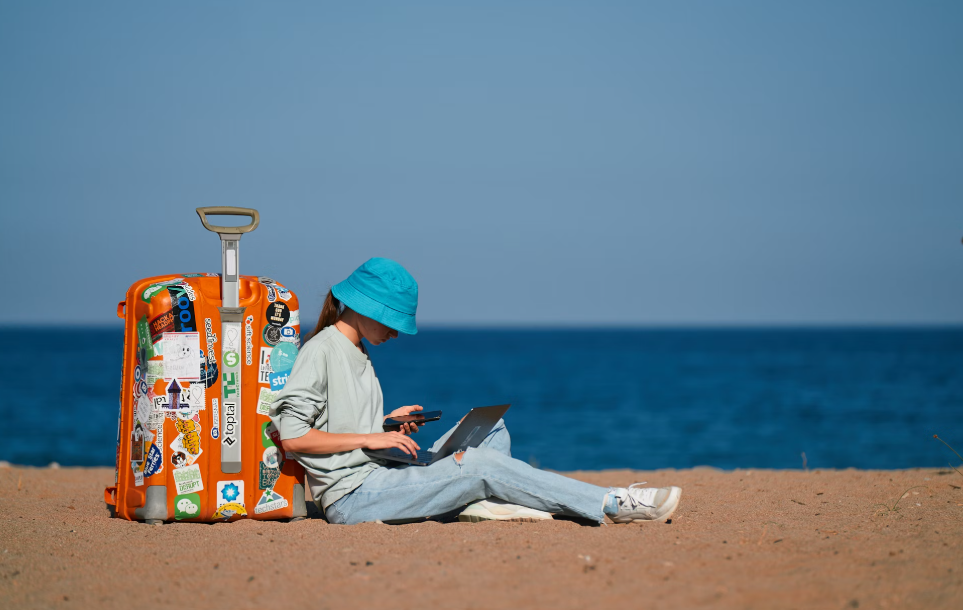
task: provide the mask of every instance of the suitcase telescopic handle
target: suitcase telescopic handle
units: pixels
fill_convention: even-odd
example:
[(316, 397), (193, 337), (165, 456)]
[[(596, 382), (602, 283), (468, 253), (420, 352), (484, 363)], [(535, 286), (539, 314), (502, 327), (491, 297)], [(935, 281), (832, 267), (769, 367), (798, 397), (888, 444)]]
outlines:
[[(248, 233), (256, 229), (259, 224), (259, 215), (258, 211), (254, 209), (229, 206), (214, 206), (210, 207), (202, 207), (195, 209), (203, 225), (208, 230), (220, 234), (239, 234)], [(252, 222), (246, 225), (234, 227), (226, 227), (208, 224), (207, 215), (233, 215), (246, 216), (251, 218)]]
[[(243, 234), (253, 231), (259, 225), (259, 214), (257, 210), (230, 206), (198, 207), (196, 211), (206, 229), (218, 234), (221, 244), (222, 263), (221, 284), (221, 305), (218, 309), (220, 314), (222, 338), (221, 345), (221, 401), (219, 434), (221, 441), (221, 473), (235, 474), (242, 472), (242, 402), (241, 391), (243, 370), (237, 354), (243, 353), (241, 342), (245, 308), (240, 306), (239, 297), (241, 278), (239, 268), (239, 241)], [(207, 220), (208, 215), (238, 215), (250, 217), (251, 221), (248, 225), (233, 227), (213, 226)], [(233, 358), (228, 357), (233, 352)]]

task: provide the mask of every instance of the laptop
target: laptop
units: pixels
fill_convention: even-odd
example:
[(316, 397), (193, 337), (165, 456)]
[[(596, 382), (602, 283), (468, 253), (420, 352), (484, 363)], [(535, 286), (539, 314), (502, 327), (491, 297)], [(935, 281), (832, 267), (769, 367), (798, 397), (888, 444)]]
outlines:
[(374, 458), (405, 463), (420, 466), (427, 466), (457, 452), (463, 451), (470, 447), (478, 447), (491, 431), (510, 406), (509, 404), (474, 408), (464, 418), (437, 452), (433, 452), (426, 450), (420, 450), (413, 456), (397, 448), (393, 448), (377, 450), (363, 450), (367, 455)]

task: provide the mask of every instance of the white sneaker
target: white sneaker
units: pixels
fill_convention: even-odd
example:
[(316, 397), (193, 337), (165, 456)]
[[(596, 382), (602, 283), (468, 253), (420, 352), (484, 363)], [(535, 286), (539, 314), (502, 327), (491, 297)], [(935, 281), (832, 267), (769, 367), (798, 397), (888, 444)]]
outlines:
[(471, 503), (458, 517), (459, 521), (466, 522), (476, 522), (490, 520), (525, 522), (532, 522), (553, 519), (552, 515), (546, 512), (508, 503), (495, 497)]
[(681, 488), (677, 487), (653, 488), (642, 488), (643, 483), (632, 484), (629, 488), (617, 488), (613, 490), (618, 502), (618, 514), (610, 518), (616, 523), (624, 523), (648, 521), (659, 521), (663, 522), (669, 519), (678, 507), (682, 492)]

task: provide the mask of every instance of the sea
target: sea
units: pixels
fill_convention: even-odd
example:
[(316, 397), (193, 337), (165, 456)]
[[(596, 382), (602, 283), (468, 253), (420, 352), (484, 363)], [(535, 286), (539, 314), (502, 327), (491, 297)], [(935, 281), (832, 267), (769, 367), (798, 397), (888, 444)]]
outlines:
[[(628, 468), (645, 469), (698, 467), (803, 469), (838, 468), (887, 469), (959, 466), (959, 459), (933, 436), (937, 434), (963, 454), (963, 328), (556, 329), (426, 329), (369, 350), (383, 389), (386, 410), (413, 404), (444, 412), (443, 420), (426, 425), (416, 437), (424, 448), (473, 407), (511, 402), (505, 418), (512, 440), (513, 455), (536, 466), (561, 471)], [(42, 329), (0, 328), (0, 369), (8, 372), (0, 391), (0, 460), (22, 465), (114, 466), (123, 342), (121, 329), (78, 327)]]

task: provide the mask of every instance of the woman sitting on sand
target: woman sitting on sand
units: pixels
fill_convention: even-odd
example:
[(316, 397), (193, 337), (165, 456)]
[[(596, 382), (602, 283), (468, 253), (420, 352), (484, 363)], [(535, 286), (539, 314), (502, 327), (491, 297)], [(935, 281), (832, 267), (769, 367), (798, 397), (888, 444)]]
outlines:
[[(606, 515), (616, 523), (667, 520), (679, 505), (681, 488), (641, 488), (638, 483), (627, 488), (603, 488), (538, 469), (511, 457), (509, 435), (502, 419), (478, 448), (468, 449), (426, 466), (400, 465), (384, 466), (361, 451), (396, 447), (411, 455), (421, 447), (409, 436), (418, 426), (404, 424), (400, 431), (384, 431), (383, 395), (362, 339), (375, 346), (401, 334), (416, 334), (417, 283), (401, 265), (388, 259), (372, 258), (329, 291), (314, 335), (301, 349), (284, 388), (271, 407), (271, 419), (279, 431), (284, 450), (292, 452), (305, 469), (315, 499), (331, 523), (343, 524), (410, 519), (446, 514), (468, 505), (459, 516), (462, 521), (551, 519), (551, 512), (603, 522)], [(388, 416), (398, 416), (421, 410), (421, 406), (406, 406), (393, 410)], [(436, 451), (451, 432), (434, 444)]]

